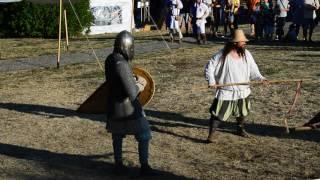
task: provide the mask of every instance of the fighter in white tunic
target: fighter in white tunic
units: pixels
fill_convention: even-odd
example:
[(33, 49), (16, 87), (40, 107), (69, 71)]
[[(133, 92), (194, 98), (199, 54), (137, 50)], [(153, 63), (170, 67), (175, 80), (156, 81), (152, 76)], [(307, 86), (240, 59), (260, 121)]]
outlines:
[[(210, 59), (205, 68), (205, 77), (208, 82), (209, 87), (217, 88), (217, 85), (232, 83), (248, 82), (251, 80), (260, 80), (267, 83), (267, 80), (260, 74), (258, 67), (249, 51), (245, 49), (245, 45), (248, 40), (241, 29), (235, 30), (233, 39), (225, 45), (225, 47)], [(244, 122), (245, 118), (249, 113), (251, 106), (250, 101), (248, 97), (251, 92), (249, 85), (239, 85), (235, 86), (230, 86), (218, 87), (216, 91), (212, 106), (210, 108), (211, 118), (210, 118), (208, 142), (212, 142), (214, 138), (213, 135), (221, 121), (226, 121), (231, 115), (235, 116), (239, 127), (238, 130), (239, 135), (247, 137), (248, 135), (244, 128)]]

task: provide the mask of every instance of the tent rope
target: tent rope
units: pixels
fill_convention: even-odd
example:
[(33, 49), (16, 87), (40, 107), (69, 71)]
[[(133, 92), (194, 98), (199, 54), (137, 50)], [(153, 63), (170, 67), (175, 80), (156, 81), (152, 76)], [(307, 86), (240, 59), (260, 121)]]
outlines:
[[(102, 72), (104, 72), (104, 70), (102, 64), (101, 64), (99, 59), (96, 54), (96, 53), (91, 44), (87, 35), (85, 33), (85, 37), (90, 48), (91, 49), (94, 56), (97, 62), (97, 63), (99, 66)], [(82, 29), (84, 29), (82, 24), (77, 13), (76, 12), (74, 7), (71, 1), (72, 0), (68, 0), (75, 15), (78, 21), (80, 26), (81, 26)]]
[(164, 37), (161, 32), (159, 28), (158, 27), (158, 26), (155, 22), (153, 17), (151, 16), (150, 9), (148, 9), (149, 12), (148, 13), (152, 22), (155, 27), (156, 27), (157, 31), (161, 37), (163, 42), (164, 42), (166, 46), (170, 51), (171, 49), (168, 44), (164, 38)]

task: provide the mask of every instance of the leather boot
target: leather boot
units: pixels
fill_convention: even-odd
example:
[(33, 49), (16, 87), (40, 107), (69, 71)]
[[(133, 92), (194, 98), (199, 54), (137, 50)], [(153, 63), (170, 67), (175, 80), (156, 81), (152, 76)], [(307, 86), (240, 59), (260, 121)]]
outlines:
[(208, 142), (206, 143), (213, 143), (214, 139), (214, 134), (216, 130), (221, 122), (221, 121), (216, 118), (212, 118), (214, 117), (210, 118), (209, 123), (209, 132), (208, 137), (206, 141)]
[(201, 34), (197, 34), (197, 42), (200, 46), (201, 42)]
[(205, 45), (207, 44), (206, 34), (201, 34), (204, 46)]
[(174, 41), (174, 33), (171, 29), (169, 32), (169, 34), (170, 42), (173, 43)]
[(116, 162), (114, 166), (113, 172), (114, 174), (119, 175), (126, 173), (128, 169), (126, 168), (128, 167), (124, 166), (122, 162)]
[(158, 174), (154, 171), (155, 170), (151, 168), (149, 164), (142, 164), (140, 170), (140, 176), (155, 176)]
[(239, 135), (243, 137), (249, 137), (249, 134), (245, 131), (244, 124), (245, 118), (243, 117), (237, 117), (236, 120), (237, 120), (238, 128), (237, 132), (238, 134)]

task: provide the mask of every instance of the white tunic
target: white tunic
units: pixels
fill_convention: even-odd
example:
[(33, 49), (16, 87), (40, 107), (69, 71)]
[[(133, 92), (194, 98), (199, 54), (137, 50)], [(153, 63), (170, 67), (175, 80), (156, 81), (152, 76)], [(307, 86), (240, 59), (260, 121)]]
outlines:
[[(210, 85), (219, 84), (233, 83), (248, 82), (251, 80), (260, 80), (265, 79), (259, 71), (258, 67), (253, 58), (251, 54), (248, 50), (245, 50), (245, 56), (240, 60), (235, 60), (229, 55), (225, 58), (225, 62), (223, 64), (222, 53), (222, 49), (210, 59), (205, 68), (205, 77)], [(240, 85), (236, 86), (227, 86), (218, 88), (216, 92), (215, 97), (221, 100), (234, 100), (241, 99), (245, 98), (249, 96), (251, 92), (249, 85)]]
[(193, 8), (193, 17), (194, 15), (196, 19), (197, 33), (203, 34), (205, 33), (205, 29), (206, 19), (207, 18), (209, 14), (209, 10), (207, 6), (203, 3), (197, 4), (199, 3), (194, 3)]

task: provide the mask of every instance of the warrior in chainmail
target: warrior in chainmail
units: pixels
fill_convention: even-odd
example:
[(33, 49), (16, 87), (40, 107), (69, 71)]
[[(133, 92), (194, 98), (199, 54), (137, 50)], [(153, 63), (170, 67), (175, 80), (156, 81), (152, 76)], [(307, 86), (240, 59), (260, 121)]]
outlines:
[(107, 130), (112, 134), (115, 165), (115, 171), (122, 174), (125, 169), (122, 159), (122, 142), (126, 135), (134, 135), (138, 143), (139, 158), (141, 166), (140, 174), (149, 174), (152, 170), (148, 163), (148, 155), (149, 143), (151, 136), (150, 128), (141, 105), (138, 100), (138, 95), (144, 88), (146, 84), (146, 80), (140, 76), (134, 77), (130, 63), (134, 56), (134, 40), (132, 35), (127, 31), (122, 31), (117, 36), (115, 40), (113, 53), (108, 56), (105, 62), (105, 70), (106, 80), (108, 84), (108, 90), (107, 111), (106, 115), (107, 119)]

